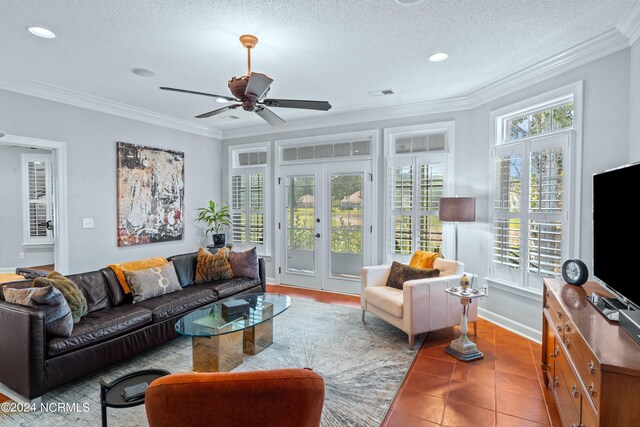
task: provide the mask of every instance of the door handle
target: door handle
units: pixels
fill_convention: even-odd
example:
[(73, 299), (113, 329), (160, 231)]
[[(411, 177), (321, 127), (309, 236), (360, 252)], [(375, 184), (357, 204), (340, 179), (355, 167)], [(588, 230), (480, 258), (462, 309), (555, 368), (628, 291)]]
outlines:
[(319, 233), (315, 234), (316, 239), (317, 238), (320, 238), (322, 236), (320, 235), (322, 234)]
[(38, 226), (42, 227), (46, 227), (47, 230), (53, 230), (53, 221), (51, 220), (49, 220), (45, 222), (38, 223)]

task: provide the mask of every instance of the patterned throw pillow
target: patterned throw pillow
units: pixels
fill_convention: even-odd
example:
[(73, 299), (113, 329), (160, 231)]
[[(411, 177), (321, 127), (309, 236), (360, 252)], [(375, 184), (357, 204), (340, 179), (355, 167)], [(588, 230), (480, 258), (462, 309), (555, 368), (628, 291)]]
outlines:
[(229, 279), (233, 278), (233, 271), (228, 261), (229, 255), (229, 249), (225, 247), (221, 249), (214, 254), (203, 248), (199, 248), (195, 278), (195, 283), (204, 283), (222, 279)]
[(258, 258), (255, 247), (251, 249), (243, 252), (235, 252), (231, 251), (229, 254), (229, 260), (233, 273), (233, 277), (245, 277), (253, 279), (259, 278), (258, 265)]
[(69, 337), (73, 329), (73, 319), (70, 308), (61, 292), (51, 285), (46, 287), (26, 288), (18, 289), (5, 287), (4, 292), (4, 297), (7, 302), (35, 308), (44, 312), (45, 320), (45, 326), (47, 333), (64, 337)]
[(389, 276), (386, 285), (397, 289), (403, 289), (404, 282), (411, 280), (421, 279), (425, 278), (438, 277), (440, 272), (438, 269), (424, 269), (411, 267), (394, 261), (391, 267)]
[(47, 277), (39, 277), (33, 280), (33, 287), (40, 287), (53, 286), (61, 292), (68, 304), (72, 314), (74, 323), (78, 323), (82, 317), (86, 315), (88, 311), (87, 301), (82, 292), (75, 283), (58, 272), (55, 271), (50, 273)]
[(132, 292), (134, 304), (145, 300), (163, 295), (182, 290), (177, 277), (173, 263), (171, 262), (163, 265), (146, 269), (133, 271), (123, 271)]

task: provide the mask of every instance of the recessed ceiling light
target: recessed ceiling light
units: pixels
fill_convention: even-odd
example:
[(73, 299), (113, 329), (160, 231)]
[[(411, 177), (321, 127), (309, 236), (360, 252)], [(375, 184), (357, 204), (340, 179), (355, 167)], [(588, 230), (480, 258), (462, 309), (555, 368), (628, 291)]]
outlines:
[(27, 28), (27, 29), (32, 35), (43, 38), (51, 39), (56, 37), (54, 33), (50, 30), (46, 28), (34, 26), (32, 26)]
[(226, 103), (231, 102), (228, 99), (220, 97), (218, 97), (217, 99), (216, 97), (216, 102), (221, 103)]
[(443, 52), (438, 52), (440, 53), (435, 53), (428, 57), (429, 61), (434, 62), (441, 62), (446, 60), (449, 56), (448, 54)]
[(395, 0), (396, 2), (397, 3), (401, 5), (406, 6), (414, 5), (420, 3), (425, 0)]
[(130, 71), (133, 73), (139, 76), (144, 77), (152, 77), (156, 75), (156, 73), (150, 70), (141, 68), (134, 68)]

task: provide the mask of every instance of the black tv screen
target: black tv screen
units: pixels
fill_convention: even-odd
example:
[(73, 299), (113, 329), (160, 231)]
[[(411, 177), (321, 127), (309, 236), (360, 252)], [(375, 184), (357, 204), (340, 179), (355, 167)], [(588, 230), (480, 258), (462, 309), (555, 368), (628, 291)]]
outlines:
[(636, 245), (640, 244), (640, 227), (638, 223), (640, 215), (633, 207), (638, 192), (637, 188), (640, 183), (640, 164), (636, 164), (593, 175), (593, 273), (596, 278), (637, 306), (640, 306), (640, 283), (636, 278), (635, 266), (640, 262), (640, 252), (634, 249)]

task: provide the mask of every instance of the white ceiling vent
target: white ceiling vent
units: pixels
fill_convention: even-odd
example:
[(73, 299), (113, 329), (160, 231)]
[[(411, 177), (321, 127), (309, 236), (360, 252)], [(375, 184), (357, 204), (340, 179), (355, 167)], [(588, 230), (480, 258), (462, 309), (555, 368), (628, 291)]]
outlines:
[(393, 90), (391, 89), (384, 89), (380, 90), (377, 90), (368, 92), (369, 95), (374, 97), (381, 96), (390, 95), (394, 94)]

